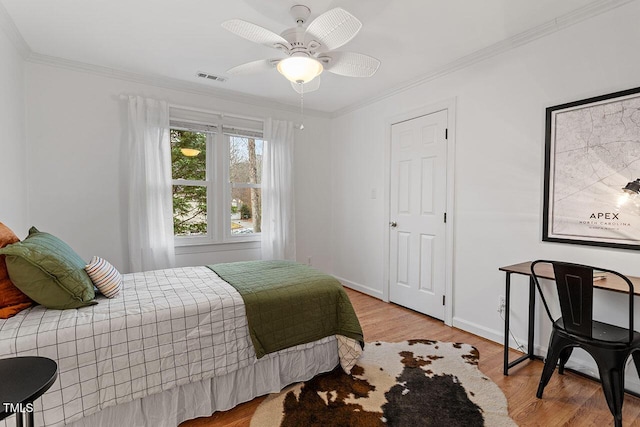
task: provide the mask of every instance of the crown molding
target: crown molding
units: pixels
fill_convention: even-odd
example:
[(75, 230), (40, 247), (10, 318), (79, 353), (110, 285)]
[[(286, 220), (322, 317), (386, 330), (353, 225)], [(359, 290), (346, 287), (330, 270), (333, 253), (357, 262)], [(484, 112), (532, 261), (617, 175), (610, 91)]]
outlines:
[[(597, 0), (589, 4), (531, 29), (520, 33), (443, 65), (418, 78), (403, 83), (378, 95), (331, 112), (309, 109), (305, 109), (305, 114), (326, 118), (335, 118), (403, 92), (490, 58), (509, 51), (583, 21), (637, 0)], [(0, 24), (20, 55), (29, 62), (73, 70), (137, 83), (144, 84), (201, 95), (205, 95), (233, 102), (241, 102), (265, 108), (273, 108), (283, 111), (297, 113), (297, 106), (274, 101), (268, 98), (222, 89), (214, 88), (201, 84), (158, 75), (138, 73), (110, 68), (41, 54), (34, 52), (26, 42), (0, 0)]]
[[(255, 106), (295, 113), (299, 113), (299, 107), (279, 102), (268, 98), (222, 89), (212, 88), (202, 84), (190, 82), (159, 75), (138, 73), (105, 67), (57, 57), (32, 52), (25, 60), (32, 63), (61, 68), (142, 84), (190, 93), (214, 97), (225, 101), (246, 103)], [(330, 118), (330, 113), (312, 109), (305, 109), (305, 115), (319, 117)]]
[(435, 69), (419, 78), (408, 81), (378, 95), (337, 110), (331, 113), (331, 118), (336, 118), (395, 95), (412, 89), (425, 83), (439, 78), (516, 48), (596, 16), (637, 0), (597, 0), (589, 4), (552, 20), (481, 49), (464, 56)]
[(0, 26), (4, 31), (18, 52), (20, 56), (24, 59), (28, 58), (31, 53), (31, 49), (22, 36), (8, 12), (2, 3), (0, 1)]

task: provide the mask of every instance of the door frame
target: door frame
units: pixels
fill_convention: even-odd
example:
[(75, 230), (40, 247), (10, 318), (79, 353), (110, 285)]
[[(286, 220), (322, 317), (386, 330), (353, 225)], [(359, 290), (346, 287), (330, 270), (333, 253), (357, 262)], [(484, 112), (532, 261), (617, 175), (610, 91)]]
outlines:
[(444, 324), (452, 326), (453, 314), (454, 232), (455, 214), (454, 209), (455, 145), (456, 97), (414, 109), (389, 117), (385, 121), (385, 156), (384, 203), (385, 209), (384, 240), (383, 293), (382, 298), (385, 302), (389, 302), (390, 286), (390, 270), (389, 266), (390, 260), (390, 229), (388, 225), (391, 220), (390, 200), (392, 125), (447, 109), (447, 127), (448, 131), (447, 146), (446, 206), (447, 220), (445, 227), (445, 242), (446, 246), (445, 261), (445, 307)]

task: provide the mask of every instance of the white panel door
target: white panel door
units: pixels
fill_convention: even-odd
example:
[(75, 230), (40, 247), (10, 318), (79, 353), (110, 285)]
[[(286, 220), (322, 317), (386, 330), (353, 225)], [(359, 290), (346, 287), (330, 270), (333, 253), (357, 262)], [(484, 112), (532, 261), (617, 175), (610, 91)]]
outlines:
[(447, 110), (441, 111), (392, 125), (390, 201), (390, 249), (389, 270), (390, 274), (389, 295), (391, 301), (439, 319), (444, 319), (444, 302), (446, 271), (446, 228), (445, 224), (447, 160)]

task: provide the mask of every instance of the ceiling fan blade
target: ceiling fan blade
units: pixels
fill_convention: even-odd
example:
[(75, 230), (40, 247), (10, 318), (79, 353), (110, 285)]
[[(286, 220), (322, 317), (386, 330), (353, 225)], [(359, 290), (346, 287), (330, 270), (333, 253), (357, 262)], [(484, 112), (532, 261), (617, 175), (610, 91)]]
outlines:
[(266, 59), (264, 60), (260, 60), (254, 61), (239, 65), (228, 70), (227, 69), (227, 73), (235, 75), (248, 75), (270, 70), (276, 66), (280, 60), (278, 59)]
[(302, 84), (293, 82), (290, 84), (297, 93), (308, 93), (319, 89), (321, 80), (320, 77), (316, 77), (316, 78), (307, 83)]
[(332, 52), (330, 53), (322, 54), (318, 59), (323, 65), (326, 70), (335, 74), (351, 77), (372, 77), (380, 66), (380, 61), (370, 56), (358, 53), (348, 52)]
[(223, 28), (233, 33), (250, 41), (268, 46), (269, 47), (290, 49), (291, 47), (288, 41), (279, 35), (267, 29), (252, 23), (238, 19), (226, 20), (221, 24)]
[(306, 33), (307, 40), (312, 41), (316, 41), (325, 48), (321, 50), (332, 50), (338, 48), (351, 40), (359, 31), (363, 24), (353, 15), (341, 8), (335, 8), (322, 14), (312, 21), (307, 28)]

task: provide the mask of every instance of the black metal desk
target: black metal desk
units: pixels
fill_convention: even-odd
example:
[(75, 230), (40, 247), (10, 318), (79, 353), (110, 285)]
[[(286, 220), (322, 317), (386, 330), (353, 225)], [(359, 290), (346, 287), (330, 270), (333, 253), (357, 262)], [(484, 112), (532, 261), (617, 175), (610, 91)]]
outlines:
[(33, 408), (33, 402), (48, 390), (57, 378), (57, 365), (55, 361), (44, 357), (14, 357), (0, 360), (0, 420), (16, 413), (16, 427), (34, 427)]
[[(531, 275), (531, 261), (521, 263), (498, 268), (506, 273), (505, 296), (504, 362), (503, 374), (508, 376), (508, 370), (523, 361), (538, 358), (534, 353), (535, 298), (536, 291), (535, 284)], [(510, 297), (511, 287), (510, 278), (512, 274), (524, 275), (529, 277), (529, 301), (528, 322), (527, 353), (510, 363), (508, 354), (509, 346)], [(621, 280), (612, 277), (594, 282), (594, 288), (617, 292), (628, 293), (628, 288), (626, 283)], [(536, 268), (536, 273), (539, 277), (552, 280), (556, 279), (550, 266), (541, 265)], [(640, 295), (640, 277), (626, 276), (631, 280), (634, 285), (634, 291), (635, 295)]]

